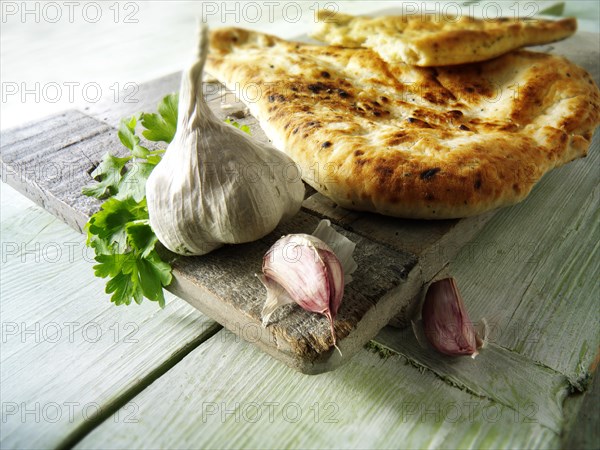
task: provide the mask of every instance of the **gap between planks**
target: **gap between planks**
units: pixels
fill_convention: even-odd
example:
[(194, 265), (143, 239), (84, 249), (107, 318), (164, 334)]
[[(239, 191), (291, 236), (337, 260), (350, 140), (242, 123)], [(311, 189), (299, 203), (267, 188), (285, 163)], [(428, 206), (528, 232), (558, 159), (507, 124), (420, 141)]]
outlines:
[(171, 357), (156, 367), (136, 383), (126, 390), (118, 397), (104, 405), (102, 409), (99, 409), (100, 413), (83, 422), (77, 427), (72, 430), (56, 447), (58, 449), (69, 449), (73, 447), (95, 429), (116, 413), (154, 382), (161, 377), (175, 366), (189, 354), (218, 333), (223, 327), (214, 321), (203, 333), (172, 354)]
[[(498, 404), (449, 386), (431, 373), (412, 366), (403, 356), (394, 355), (386, 360), (364, 349), (337, 371), (311, 378), (295, 372), (271, 359), (246, 342), (241, 342), (232, 350), (228, 344), (237, 336), (224, 329), (206, 344), (206, 350), (194, 351), (177, 366), (138, 397), (139, 408), (138, 421), (134, 424), (107, 422), (78, 444), (76, 448), (97, 448), (102, 442), (113, 448), (170, 447), (187, 448), (191, 445), (207, 448), (235, 447), (272, 448), (435, 448), (443, 444), (446, 448), (545, 448), (559, 441), (555, 433)], [(244, 416), (246, 408), (274, 404), (274, 415), (264, 412), (260, 417)], [(293, 421), (278, 413), (288, 405), (303, 413)], [(336, 407), (334, 421), (326, 421), (327, 405)], [(485, 414), (488, 409), (500, 413), (496, 420), (489, 420)], [(174, 410), (179, 412), (167, 422), (160, 418)], [(321, 413), (320, 420), (312, 416), (316, 406)], [(220, 409), (211, 413), (205, 408), (208, 404)], [(210, 371), (198, 371), (197, 367), (211, 367)], [(512, 433), (503, 433), (509, 426)], [(226, 410), (227, 418), (220, 415)], [(239, 413), (242, 420), (234, 419)], [(177, 429), (176, 435), (168, 432)]]

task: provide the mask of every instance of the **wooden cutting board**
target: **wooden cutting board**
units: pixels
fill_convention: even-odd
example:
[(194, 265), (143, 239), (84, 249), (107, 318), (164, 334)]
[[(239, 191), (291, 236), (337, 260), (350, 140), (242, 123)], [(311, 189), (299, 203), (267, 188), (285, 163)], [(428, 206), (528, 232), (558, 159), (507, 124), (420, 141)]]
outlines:
[[(435, 221), (401, 220), (347, 211), (338, 207), (318, 193), (306, 198), (300, 213), (266, 237), (254, 243), (224, 247), (202, 257), (175, 257), (172, 263), (174, 279), (168, 289), (240, 336), (296, 369), (306, 373), (317, 373), (330, 370), (347, 360), (393, 318), (400, 322), (410, 314), (412, 306), (421, 289), (481, 227), (491, 215), (461, 220)], [(81, 188), (91, 182), (90, 173), (105, 153), (126, 154), (117, 137), (116, 126), (120, 118), (138, 111), (154, 111), (162, 96), (178, 90), (180, 73), (141, 86), (138, 98), (144, 98), (144, 104), (124, 104), (106, 103), (84, 112), (72, 110), (3, 134), (1, 147), (2, 179), (80, 232), (88, 219), (99, 207), (102, 202), (81, 194)], [(358, 268), (346, 290), (335, 324), (337, 339), (343, 356), (333, 350), (330, 329), (324, 317), (306, 312), (296, 305), (284, 306), (274, 314), (270, 325), (265, 328), (261, 325), (261, 311), (265, 298), (265, 289), (255, 275), (261, 268), (263, 255), (278, 238), (287, 233), (312, 233), (321, 218), (328, 218), (348, 237), (356, 243), (355, 257)], [(231, 96), (208, 85), (205, 90), (212, 92), (210, 106), (221, 118), (244, 109)], [(250, 125), (254, 138), (267, 140), (256, 121), (250, 116), (237, 121)]]
[[(173, 257), (173, 283), (168, 289), (243, 338), (297, 370), (310, 374), (332, 370), (346, 361), (389, 323), (404, 324), (413, 312), (424, 286), (444, 269), (460, 248), (470, 241), (492, 216), (493, 212), (472, 218), (438, 221), (403, 220), (343, 210), (318, 193), (307, 197), (300, 213), (266, 237), (253, 243), (224, 247), (202, 257)], [(178, 90), (180, 74), (174, 74), (140, 85), (134, 103), (115, 103), (112, 99), (81, 111), (73, 110), (2, 133), (0, 149), (2, 179), (80, 232), (87, 220), (100, 206), (101, 202), (81, 194), (81, 188), (91, 182), (90, 173), (105, 153), (125, 154), (117, 136), (116, 127), (120, 119), (140, 111), (154, 111), (160, 99), (167, 94)], [(266, 293), (255, 273), (260, 272), (263, 254), (282, 234), (314, 231), (321, 217), (330, 219), (340, 231), (356, 243), (355, 257), (358, 268), (346, 290), (335, 324), (341, 355), (333, 349), (329, 326), (324, 317), (306, 312), (295, 305), (288, 305), (275, 313), (269, 326), (262, 327), (260, 314)], [(205, 87), (211, 107), (220, 118), (237, 113), (244, 108), (216, 84), (207, 83)], [(250, 126), (254, 139), (267, 140), (256, 121), (249, 116), (235, 119)], [(597, 76), (597, 62), (587, 60), (576, 61)], [(558, 53), (569, 54), (559, 49), (561, 44), (555, 44)]]

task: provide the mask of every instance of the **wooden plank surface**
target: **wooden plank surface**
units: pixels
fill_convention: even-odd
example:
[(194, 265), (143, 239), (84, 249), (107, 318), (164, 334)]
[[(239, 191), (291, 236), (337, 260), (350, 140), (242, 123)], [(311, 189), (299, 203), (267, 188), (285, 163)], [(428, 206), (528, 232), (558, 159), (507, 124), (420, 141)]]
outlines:
[(450, 358), (442, 357), (432, 349), (420, 347), (411, 329), (398, 330), (388, 326), (377, 335), (375, 341), (400, 354), (415, 364), (428, 369), (451, 384), (474, 395), (490, 399), (507, 408), (517, 411), (528, 409), (535, 412), (536, 422), (552, 430), (558, 435), (561, 431), (563, 415), (562, 404), (571, 389), (567, 377), (553, 370), (536, 364), (527, 358), (493, 344), (489, 344), (476, 358)]
[[(487, 214), (476, 218), (447, 221), (412, 221), (384, 218), (371, 214), (359, 222), (340, 225), (361, 230), (361, 235), (348, 231), (344, 233), (357, 244), (355, 256), (359, 267), (347, 289), (335, 325), (341, 355), (333, 350), (333, 342), (325, 317), (307, 313), (296, 306), (282, 309), (267, 328), (262, 328), (260, 314), (264, 300), (264, 289), (255, 276), (260, 269), (262, 256), (281, 235), (301, 232), (310, 233), (317, 227), (317, 216), (335, 218), (325, 210), (330, 205), (319, 195), (309, 198), (303, 211), (262, 240), (248, 244), (223, 248), (203, 257), (185, 258), (172, 255), (174, 278), (170, 290), (225, 326), (255, 343), (270, 354), (305, 373), (317, 373), (333, 369), (346, 361), (395, 316), (398, 322), (412, 313), (411, 307), (423, 285), (442, 269), (452, 255), (477, 232), (493, 214)], [(78, 230), (82, 229), (89, 216), (98, 208), (100, 203), (81, 194), (81, 188), (92, 181), (89, 173), (106, 152), (123, 154), (113, 127), (118, 118), (131, 114), (131, 105), (125, 111), (111, 104), (98, 106), (94, 113), (102, 119), (98, 120), (77, 111), (70, 111), (4, 134), (1, 147), (3, 179)], [(204, 87), (213, 110), (223, 119), (231, 110), (230, 105), (235, 99), (217, 85), (208, 83)], [(169, 76), (141, 88), (146, 98), (156, 101), (175, 89), (176, 76)], [(267, 140), (251, 115), (237, 120), (250, 126), (256, 139)]]
[(24, 199), (10, 187), (2, 184), (0, 188), (2, 211), (0, 230), (2, 253), (1, 273), (2, 279), (0, 314), (2, 321), (2, 339), (0, 357), (0, 396), (2, 400), (1, 448), (52, 448), (75, 441), (120, 407), (127, 411), (121, 421), (137, 408), (131, 398), (180, 359), (221, 327), (183, 301), (169, 294), (165, 310), (160, 310), (150, 302), (128, 308), (116, 308), (104, 294), (104, 282), (93, 275), (91, 253), (86, 250), (84, 237), (41, 208)]
[[(600, 426), (598, 426), (599, 419), (598, 419), (600, 400), (600, 379), (595, 376), (588, 390), (578, 398), (573, 400), (576, 405), (570, 409), (570, 416), (566, 417), (562, 443), (562, 447), (568, 449), (579, 449), (592, 450), (597, 448), (600, 441)], [(569, 407), (570, 403), (565, 406)]]
[(600, 230), (600, 136), (596, 134), (587, 158), (572, 163), (548, 174), (524, 203), (500, 212), (497, 216), (457, 257), (449, 269), (457, 279), (473, 320), (483, 317), (490, 319), (493, 331), (492, 341), (498, 345), (516, 352), (566, 375), (575, 386), (580, 388), (585, 382), (598, 355), (600, 313), (596, 292), (600, 275), (600, 263), (598, 250)]
[[(361, 351), (345, 366), (331, 373), (308, 378), (275, 363), (224, 329), (187, 357), (172, 371), (136, 398), (139, 405), (138, 423), (134, 425), (107, 422), (98, 427), (76, 446), (83, 449), (105, 446), (109, 435), (112, 448), (168, 446), (229, 447), (386, 448), (559, 448), (565, 442), (591, 448), (598, 416), (593, 399), (568, 407), (566, 417), (563, 402), (578, 386), (559, 361), (568, 362), (586, 342), (598, 342), (598, 327), (588, 326), (570, 331), (570, 338), (547, 323), (539, 331), (549, 347), (562, 346), (562, 353), (547, 354), (542, 346), (532, 347), (528, 354), (500, 346), (501, 340), (494, 341), (476, 358), (446, 358), (418, 346), (410, 331), (387, 327), (375, 338), (373, 347), (379, 354)], [(508, 264), (514, 257), (504, 245), (517, 235), (542, 233), (536, 243), (537, 251), (549, 258), (558, 238), (577, 249), (566, 261), (595, 258), (594, 246), (575, 246), (576, 241), (589, 242), (597, 228), (587, 226), (596, 216), (598, 198), (596, 194), (600, 139), (596, 138), (589, 158), (564, 167), (546, 177), (521, 207), (507, 209), (493, 218), (481, 234), (502, 244), (494, 262), (473, 261), (470, 253), (461, 252), (451, 262), (449, 271), (457, 277), (473, 319), (478, 319), (497, 295), (509, 296), (513, 288), (519, 297), (505, 306), (510, 316), (515, 309), (515, 319), (530, 319), (515, 304), (536, 304), (539, 311), (553, 310), (554, 297), (541, 297), (532, 290), (522, 289), (519, 282), (489, 285), (486, 280), (493, 276), (510, 280), (531, 263), (524, 260), (515, 266)], [(579, 306), (571, 308), (569, 320), (576, 324), (597, 317), (597, 298), (588, 301), (591, 286), (577, 282), (578, 287), (569, 299)], [(581, 213), (571, 217), (578, 226), (548, 228), (543, 212), (558, 204), (567, 204)], [(546, 278), (546, 284), (558, 286), (564, 281), (563, 266), (555, 262), (546, 272), (536, 272), (536, 279)], [(597, 281), (594, 264), (580, 264), (575, 278)], [(579, 415), (584, 423), (578, 436), (567, 432)], [(176, 409), (186, 418), (174, 417), (167, 425), (161, 417)], [(182, 431), (167, 441), (167, 427), (173, 426)], [(527, 217), (540, 218), (528, 228), (520, 229), (518, 223), (527, 223)], [(571, 190), (564, 189), (564, 179), (577, 181)], [(544, 355), (552, 363), (550, 367), (540, 363)], [(586, 377), (592, 377), (594, 365), (586, 368)], [(476, 249), (487, 248), (477, 239)], [(210, 367), (209, 371), (198, 372), (197, 367)], [(314, 421), (315, 410), (319, 411), (319, 419)], [(239, 343), (232, 351), (231, 342)]]
[[(182, 413), (190, 412), (187, 420), (183, 421), (179, 429), (186, 431), (192, 428), (196, 431), (182, 437), (175, 428), (164, 425), (170, 423), (164, 418), (173, 416), (173, 410), (159, 407), (154, 411), (148, 406), (143, 407), (143, 423), (139, 429), (141, 433), (147, 432), (151, 439), (157, 436), (148, 424), (156, 424), (165, 434), (151, 441), (137, 435), (135, 426), (111, 427), (105, 424), (86, 441), (87, 448), (106, 448), (108, 442), (129, 442), (125, 433), (130, 433), (130, 441), (135, 443), (146, 442), (142, 446), (154, 448), (161, 444), (165, 447), (173, 447), (169, 436), (185, 440), (181, 447), (192, 447), (197, 442), (207, 442), (214, 447), (223, 447), (229, 442), (258, 447), (266, 447), (261, 437), (269, 438), (271, 442), (281, 442), (281, 436), (293, 445), (299, 443), (305, 447), (371, 447), (377, 444), (391, 448), (402, 447), (421, 447), (490, 448), (495, 447), (516, 448), (556, 448), (560, 445), (553, 431), (530, 422), (525, 424), (500, 420), (497, 426), (493, 423), (495, 406), (485, 409), (487, 403), (479, 405), (482, 418), (484, 409), (491, 415), (485, 423), (466, 420), (456, 423), (451, 417), (440, 426), (435, 414), (421, 414), (414, 420), (405, 421), (403, 417), (414, 416), (410, 411), (402, 410), (403, 406), (410, 409), (416, 402), (421, 408), (430, 406), (435, 412), (446, 406), (452, 409), (452, 403), (440, 403), (447, 399), (454, 399), (458, 390), (453, 388), (446, 390), (448, 383), (421, 366), (419, 370), (424, 375), (411, 374), (413, 360), (401, 359), (402, 364), (391, 364), (390, 359), (364, 358), (362, 352), (349, 365), (337, 371), (333, 375), (347, 374), (342, 378), (333, 377), (329, 374), (323, 376), (339, 392), (340, 408), (346, 413), (343, 417), (345, 426), (315, 425), (305, 418), (298, 426), (282, 418), (281, 409), (277, 411), (279, 418), (276, 424), (246, 422), (235, 424), (235, 417), (223, 426), (220, 421), (209, 416), (210, 425), (206, 426), (193, 411), (186, 410), (183, 403)], [(541, 232), (549, 215), (541, 215), (529, 202), (526, 209), (521, 209), (515, 214), (516, 208), (503, 211), (500, 222), (494, 220), (486, 232), (486, 240), (477, 241), (481, 252), (475, 260), (471, 252), (474, 246), (467, 246), (452, 262), (451, 270), (458, 276), (460, 286), (465, 289), (469, 310), (482, 311), (485, 316), (490, 310), (477, 301), (486, 298), (489, 306), (497, 306), (494, 299), (498, 302), (508, 300), (511, 304), (507, 307), (513, 315), (511, 323), (531, 325), (530, 318), (541, 317), (539, 328), (527, 333), (525, 328), (515, 327), (515, 331), (522, 330), (522, 335), (508, 339), (508, 333), (504, 334), (511, 348), (534, 361), (561, 368), (563, 372), (571, 371), (570, 382), (584, 379), (593, 372), (593, 364), (587, 365), (598, 345), (597, 322), (589, 326), (590, 321), (597, 317), (589, 308), (594, 305), (594, 294), (597, 289), (593, 282), (599, 278), (594, 270), (596, 248), (589, 245), (586, 252), (585, 241), (577, 242), (576, 238), (596, 242), (594, 228), (587, 228), (588, 235), (580, 233), (591, 225), (587, 211), (582, 217), (578, 208), (571, 209), (577, 216), (573, 223), (579, 223), (574, 227), (559, 220), (554, 226), (564, 226), (565, 234), (551, 235)], [(316, 402), (324, 392), (329, 392), (329, 386), (311, 377), (309, 381), (251, 349), (250, 357), (243, 357), (236, 361), (238, 354), (235, 350), (241, 345), (239, 339), (228, 333), (223, 340), (229, 344), (217, 347), (223, 354), (216, 354), (202, 360), (215, 363), (215, 367), (222, 368), (221, 372), (223, 380), (218, 379), (217, 375), (203, 377), (199, 372), (206, 367), (188, 365), (186, 371), (180, 372), (171, 381), (171, 389), (175, 386), (183, 392), (181, 399), (188, 402), (192, 400), (197, 405), (202, 403), (193, 394), (202, 385), (201, 393), (209, 392), (206, 398), (220, 406), (226, 400), (226, 406), (241, 400), (240, 414), (245, 411), (252, 415), (252, 405), (248, 406), (252, 399), (262, 399), (257, 392), (270, 390), (272, 394), (271, 400), (285, 404), (288, 397), (303, 407), (302, 411), (310, 415), (311, 400)], [(89, 302), (98, 304), (107, 301), (106, 296), (101, 295), (102, 283), (85, 295), (86, 291), (82, 287), (81, 280), (87, 280), (84, 274), (90, 274), (89, 266), (74, 271), (71, 267), (52, 265), (52, 270), (40, 277), (37, 263), (28, 265), (11, 264), (8, 271), (3, 269), (2, 283), (4, 296), (4, 279), (11, 280), (14, 295), (24, 289), (28, 295), (19, 293), (19, 307), (9, 311), (27, 320), (27, 314), (35, 310), (26, 306), (32, 303), (30, 296), (39, 301), (44, 297), (59, 297), (72, 298), (78, 290), (86, 297), (82, 303), (69, 303), (69, 308), (77, 308), (83, 321), (97, 316), (96, 308), (87, 309)], [(557, 286), (554, 282), (561, 278), (568, 282), (568, 273), (561, 260), (547, 261), (547, 271), (531, 272), (528, 281), (535, 280), (532, 288), (527, 288), (528, 283), (517, 280), (515, 289), (517, 294), (511, 296), (510, 291), (513, 287), (512, 279), (523, 270), (527, 271), (541, 260), (531, 253), (533, 257), (524, 259), (521, 264), (511, 265), (510, 238), (518, 237), (528, 244), (524, 248), (534, 248), (530, 242), (535, 242), (536, 252), (551, 252), (557, 241), (540, 246), (537, 240), (555, 237), (560, 241), (560, 253), (570, 265), (569, 269), (575, 276), (564, 298), (557, 304), (548, 305), (545, 291)], [(39, 385), (33, 382), (9, 400), (19, 402), (21, 398), (36, 399), (38, 395), (46, 394), (42, 386), (49, 381), (49, 389), (59, 390), (52, 379), (58, 371), (67, 370), (62, 366), (63, 352), (54, 351), (56, 347), (37, 345), (30, 339), (27, 346), (20, 347), (17, 353), (48, 353), (43, 359), (44, 364), (38, 364), (32, 354), (27, 354)], [(598, 417), (597, 394), (590, 400), (568, 412), (573, 417), (568, 422), (570, 427), (580, 419), (587, 424), (582, 428), (574, 427), (563, 444), (563, 448), (595, 448), (597, 441)], [(32, 441), (44, 447), (54, 445), (57, 431), (47, 424), (38, 425), (43, 433), (48, 433), (46, 438), (39, 435), (32, 422), (34, 414), (30, 414), (28, 422), (18, 418), (21, 422), (17, 429), (13, 420), (1, 424), (3, 438), (6, 430), (10, 431), (8, 440), (2, 440), (2, 448), (23, 447)], [(35, 245), (37, 231), (26, 227), (30, 221), (38, 221), (37, 216), (7, 207), (15, 197), (22, 197), (10, 191), (10, 199), (2, 198), (2, 220), (12, 217), (22, 217), (21, 226), (30, 233), (23, 236), (22, 241)], [(566, 194), (559, 201), (553, 202), (551, 198), (547, 205), (560, 216), (560, 202), (568, 203), (576, 197), (589, 195), (598, 200), (597, 189), (590, 194), (578, 192), (569, 199), (568, 192), (578, 181), (579, 172), (569, 172), (567, 181), (561, 178), (556, 186)], [(30, 283), (15, 284), (14, 277), (6, 277), (7, 272), (17, 272), (23, 277), (30, 277), (32, 284), (56, 277), (58, 281), (66, 273), (73, 277), (65, 291), (60, 290), (64, 283), (49, 283), (47, 289), (39, 288), (29, 290)], [(576, 53), (584, 53), (585, 45), (598, 46), (599, 41), (597, 35), (589, 35), (592, 39), (582, 40), (579, 32), (575, 39), (567, 41)], [(110, 357), (110, 351), (97, 355), (92, 349), (80, 346), (68, 361), (75, 365), (88, 354), (97, 359)], [(125, 404), (120, 415), (110, 419), (139, 421), (140, 416), (135, 405)], [(12, 45), (13, 51), (27, 73), (39, 73), (31, 70), (32, 64), (23, 55), (23, 45)], [(598, 73), (598, 59), (587, 57), (569, 57), (594, 73)], [(58, 52), (54, 54), (45, 48), (41, 52), (48, 54), (48, 66), (67, 67), (68, 56), (63, 56), (65, 60), (57, 63)], [(134, 69), (132, 54), (146, 54), (151, 40), (144, 39), (144, 52), (127, 52), (125, 61), (121, 66)], [(530, 220), (531, 229), (521, 229), (515, 221), (522, 220), (525, 214), (535, 216), (539, 213), (540, 221)], [(86, 389), (92, 389), (96, 381), (82, 376), (81, 380)], [(152, 60), (163, 62), (157, 55), (162, 50), (153, 44)], [(264, 364), (264, 369), (246, 371), (246, 367), (253, 367), (253, 364)], [(529, 418), (532, 409), (525, 409), (519, 417), (524, 420)], [(61, 422), (60, 434), (70, 433), (71, 429)], [(76, 391), (78, 380), (68, 379), (69, 387)], [(48, 227), (50, 243), (56, 243), (55, 233)], [(104, 33), (98, 32), (99, 40), (88, 40), (105, 44)], [(20, 372), (25, 378), (31, 377), (28, 368), (23, 367)], [(528, 242), (525, 238), (532, 229), (536, 240)], [(170, 34), (175, 39), (179, 39), (182, 32), (178, 29)], [(128, 355), (123, 358), (128, 359), (134, 364), (139, 364), (139, 360)], [(160, 24), (156, 31), (168, 28), (161, 17)], [(551, 191), (542, 190), (539, 196), (554, 195)], [(72, 28), (63, 28), (72, 41)], [(491, 290), (487, 284), (491, 277), (496, 280)], [(24, 105), (26, 110), (24, 116), (30, 117), (30, 105)], [(239, 386), (232, 388), (229, 380), (237, 380)], [(95, 68), (90, 70), (89, 80), (96, 76)], [(66, 80), (78, 79), (71, 71)], [(581, 267), (576, 263), (584, 258), (587, 264)], [(115, 34), (113, 41), (120, 43), (128, 40), (119, 39)], [(148, 64), (141, 64), (141, 69), (147, 73)], [(587, 320), (584, 327), (577, 327), (578, 322)], [(164, 73), (164, 67), (159, 67), (154, 73)], [(582, 350), (580, 361), (573, 355)], [(252, 388), (256, 384), (257, 389), (247, 394), (248, 387)], [(128, 362), (120, 361), (116, 362), (126, 368)], [(4, 63), (4, 52), (7, 47), (4, 40), (2, 50)], [(500, 250), (497, 258), (492, 256), (494, 250)], [(482, 276), (477, 278), (478, 273), (473, 273), (473, 265)], [(357, 372), (357, 376), (347, 375), (348, 371)], [(295, 410), (293, 404), (289, 410), (290, 416)], [(268, 414), (268, 407), (263, 407), (263, 414)], [(164, 319), (166, 324), (173, 325), (173, 321)], [(552, 320), (546, 320), (548, 312), (552, 315)], [(3, 321), (12, 316), (2, 314)], [(224, 365), (223, 359), (229, 361), (232, 365)], [(202, 431), (206, 433), (205, 437), (196, 435)], [(472, 397), (459, 397), (459, 401), (468, 399)], [(169, 43), (169, 53), (175, 53)], [(112, 325), (109, 319), (103, 327)], [(46, 372), (46, 378), (36, 372)], [(3, 75), (7, 64), (2, 64)], [(571, 246), (575, 247), (572, 252), (567, 251)], [(391, 389), (378, 388), (391, 385)], [(404, 398), (408, 399), (408, 403), (401, 403)], [(124, 444), (123, 447), (130, 447), (134, 444)], [(84, 66), (75, 61), (74, 66)], [(7, 119), (9, 114), (3, 114), (3, 119)], [(496, 242), (502, 243), (501, 248), (497, 247)], [(511, 373), (506, 373), (506, 379), (510, 378)], [(472, 314), (473, 318), (479, 318), (478, 314)], [(169, 401), (168, 405), (180, 405)], [(580, 366), (576, 372), (571, 368)], [(574, 164), (587, 163), (581, 160)], [(358, 366), (353, 365), (355, 360), (359, 362)], [(139, 318), (135, 309), (135, 320)], [(560, 311), (553, 313), (556, 306)], [(446, 385), (438, 384), (441, 379)], [(297, 382), (300, 388), (293, 388)], [(136, 106), (132, 112), (140, 110)], [(382, 372), (382, 367), (390, 369)], [(259, 381), (255, 384), (251, 377)], [(155, 406), (159, 400), (154, 398)], [(562, 331), (565, 324), (569, 327)], [(28, 33), (25, 39), (31, 39)], [(113, 64), (112, 70), (119, 64)], [(330, 413), (330, 409), (321, 412)], [(36, 349), (29, 349), (33, 344)], [(10, 114), (11, 119), (17, 116)], [(481, 400), (476, 396), (474, 401)], [(117, 405), (118, 401), (109, 404)], [(63, 413), (69, 410), (66, 406)], [(153, 349), (146, 352), (152, 353)]]
[(531, 406), (515, 410), (452, 386), (428, 370), (411, 365), (409, 360), (395, 354), (385, 358), (364, 348), (346, 365), (335, 371), (312, 377), (297, 373), (267, 357), (245, 341), (231, 347), (237, 337), (223, 330), (185, 358), (172, 370), (134, 399), (139, 407), (134, 423), (106, 421), (75, 446), (79, 449), (112, 448), (410, 448), (554, 448), (558, 446), (558, 434), (540, 423)]

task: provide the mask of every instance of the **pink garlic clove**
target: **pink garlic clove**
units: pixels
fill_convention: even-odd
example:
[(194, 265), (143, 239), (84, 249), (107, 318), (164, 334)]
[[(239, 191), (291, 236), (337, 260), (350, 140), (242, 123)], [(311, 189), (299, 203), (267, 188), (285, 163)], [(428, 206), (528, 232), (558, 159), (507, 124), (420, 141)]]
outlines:
[[(342, 300), (344, 289), (344, 276), (341, 263), (329, 246), (319, 239), (311, 235), (303, 234), (291, 234), (283, 237), (276, 242), (264, 256), (262, 269), (263, 275), (269, 283), (262, 282), (269, 289), (268, 284), (275, 283), (283, 288), (290, 297), (305, 310), (325, 315), (330, 323), (334, 346), (336, 341), (333, 323)], [(275, 310), (274, 306), (268, 310)]]
[(447, 278), (432, 283), (428, 288), (422, 310), (422, 321), (425, 335), (430, 344), (441, 353), (452, 356), (470, 355), (474, 358), (478, 353), (478, 345), (479, 339), (467, 312), (454, 278)]

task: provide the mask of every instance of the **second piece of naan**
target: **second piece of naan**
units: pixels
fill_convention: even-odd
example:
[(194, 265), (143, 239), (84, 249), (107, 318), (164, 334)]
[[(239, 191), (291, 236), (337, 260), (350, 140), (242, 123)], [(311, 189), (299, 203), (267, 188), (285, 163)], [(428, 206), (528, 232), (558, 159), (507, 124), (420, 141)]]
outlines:
[(578, 26), (572, 17), (556, 21), (539, 19), (522, 20), (505, 18), (493, 19), (478, 19), (466, 16), (456, 17), (448, 17), (441, 15), (387, 16), (374, 18), (348, 15), (321, 9), (318, 14), (318, 26), (312, 36), (331, 45), (347, 47), (364, 47), (374, 49), (386, 62), (401, 62), (424, 67), (462, 64), (487, 60), (525, 46), (538, 45), (561, 40), (573, 34)]

